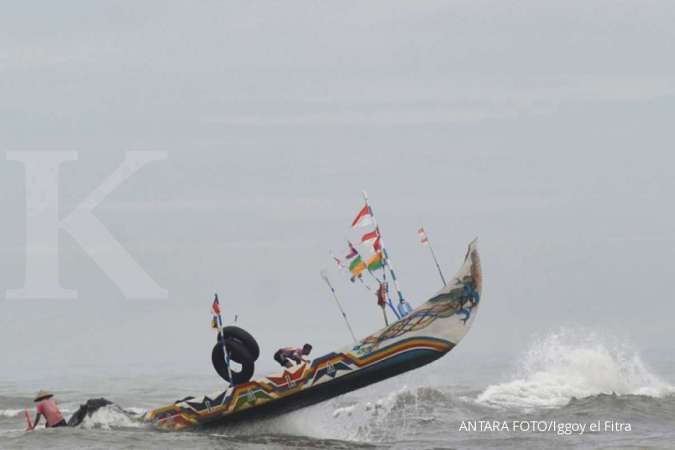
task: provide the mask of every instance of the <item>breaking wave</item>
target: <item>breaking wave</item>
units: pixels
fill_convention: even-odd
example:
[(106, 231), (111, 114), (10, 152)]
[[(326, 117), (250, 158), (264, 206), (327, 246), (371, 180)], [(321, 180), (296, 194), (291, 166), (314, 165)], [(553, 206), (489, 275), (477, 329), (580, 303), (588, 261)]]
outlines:
[[(472, 398), (463, 399), (444, 389), (432, 387), (412, 387), (402, 386), (391, 392), (367, 393), (340, 398), (281, 416), (239, 424), (226, 428), (225, 435), (238, 439), (253, 436), (302, 436), (315, 439), (347, 442), (353, 443), (348, 448), (352, 447), (358, 443), (391, 442), (399, 439), (408, 440), (427, 430), (434, 430), (445, 427), (457, 414), (464, 415), (475, 412), (476, 406)], [(485, 407), (478, 407), (485, 411), (490, 409)], [(371, 398), (363, 398), (365, 394)]]
[(447, 388), (423, 386), (419, 387), (403, 387), (374, 400), (356, 402), (335, 407), (332, 414), (332, 425), (346, 432), (339, 438), (357, 441), (374, 442), (389, 442), (414, 438), (431, 439), (438, 434), (438, 430), (456, 429), (454, 422), (460, 417), (475, 416), (483, 414), (488, 408), (478, 405), (470, 398), (462, 396), (456, 387), (451, 390)]
[(674, 393), (675, 387), (661, 380), (648, 369), (638, 354), (626, 346), (610, 342), (592, 333), (563, 330), (546, 337), (528, 351), (522, 361), (521, 368), (512, 381), (488, 386), (476, 399), (477, 403), (497, 407), (529, 409), (558, 407), (565, 405), (573, 399), (606, 394), (629, 395), (652, 397), (661, 397)]
[[(0, 418), (12, 418), (21, 417), (23, 418), (26, 408), (21, 409), (0, 409)], [(61, 411), (65, 416), (73, 411), (71, 410), (62, 408)], [(31, 417), (35, 415), (35, 411), (34, 408), (27, 408)]]
[(0, 410), (0, 417), (17, 417), (24, 414), (24, 410), (22, 409), (6, 409), (4, 410)]
[(144, 427), (141, 419), (137, 415), (114, 404), (100, 408), (83, 420), (81, 427), (88, 429), (102, 429), (109, 430), (115, 428), (135, 428)]

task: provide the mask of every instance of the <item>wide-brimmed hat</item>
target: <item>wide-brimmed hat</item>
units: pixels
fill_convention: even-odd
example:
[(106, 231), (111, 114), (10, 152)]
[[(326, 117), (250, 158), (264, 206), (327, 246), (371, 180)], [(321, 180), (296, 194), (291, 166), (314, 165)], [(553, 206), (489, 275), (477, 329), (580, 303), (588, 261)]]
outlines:
[(36, 402), (49, 398), (53, 397), (53, 394), (46, 390), (40, 390), (37, 394), (34, 400), (34, 402)]

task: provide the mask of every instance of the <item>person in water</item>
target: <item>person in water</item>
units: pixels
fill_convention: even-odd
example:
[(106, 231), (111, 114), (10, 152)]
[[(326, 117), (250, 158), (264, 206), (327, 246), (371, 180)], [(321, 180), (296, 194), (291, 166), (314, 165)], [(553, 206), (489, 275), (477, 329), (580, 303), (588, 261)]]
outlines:
[(51, 428), (64, 426), (68, 426), (63, 416), (55, 402), (51, 393), (45, 390), (40, 390), (33, 401), (36, 403), (36, 416), (33, 422), (33, 429), (37, 426), (41, 418), (44, 416), (46, 420), (46, 427)]
[(293, 362), (299, 365), (304, 361), (308, 361), (307, 355), (309, 355), (313, 347), (307, 343), (301, 348), (293, 348), (289, 347), (280, 349), (275, 353), (274, 358), (280, 365), (284, 367), (289, 368), (293, 366)]

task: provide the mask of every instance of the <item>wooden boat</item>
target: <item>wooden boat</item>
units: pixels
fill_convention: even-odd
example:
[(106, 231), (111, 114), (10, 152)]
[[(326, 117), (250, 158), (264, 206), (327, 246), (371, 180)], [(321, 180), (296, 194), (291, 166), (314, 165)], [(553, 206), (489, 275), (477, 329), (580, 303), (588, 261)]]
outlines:
[(336, 352), (332, 352), (279, 373), (255, 379), (198, 400), (190, 398), (150, 411), (145, 420), (159, 430), (174, 431), (199, 427), (224, 425), (288, 412), (315, 404), (425, 365), (443, 356), (455, 347), (468, 331), (475, 318), (481, 297), (482, 281), (480, 258), (474, 241), (469, 246), (463, 265), (455, 277), (432, 298), (393, 324), (370, 335), (353, 345)]

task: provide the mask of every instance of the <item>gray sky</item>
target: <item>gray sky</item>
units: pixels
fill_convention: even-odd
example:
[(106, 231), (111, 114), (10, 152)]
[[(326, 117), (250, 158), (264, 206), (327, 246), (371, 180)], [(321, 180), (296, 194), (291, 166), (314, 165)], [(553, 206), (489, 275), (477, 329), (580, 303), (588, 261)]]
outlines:
[(60, 207), (64, 216), (119, 165), (128, 150), (164, 150), (169, 159), (148, 165), (112, 193), (95, 213), (170, 296), (168, 301), (129, 301), (68, 235), (60, 233), (62, 286), (80, 291), (79, 301), (6, 301), (3, 292), (23, 286), (25, 239), (25, 181), (22, 165), (0, 158), (0, 350), (2, 371), (96, 363), (114, 365), (182, 363), (208, 369), (212, 339), (208, 310), (213, 291), (218, 291), (229, 314), (239, 313), (240, 324), (258, 336), (267, 360), (278, 346), (312, 341), (320, 353), (349, 342), (346, 331), (318, 275), (327, 266), (359, 335), (373, 331), (381, 322), (374, 300), (335, 272), (327, 250), (341, 250), (364, 188), (369, 192), (404, 290), (411, 302), (418, 305), (439, 287), (433, 264), (414, 232), (424, 222), (447, 273), (459, 267), (468, 241), (479, 235), (486, 281), (482, 312), (461, 350), (472, 354), (517, 353), (533, 335), (563, 325), (581, 325), (621, 335), (642, 348), (672, 349), (674, 309), (670, 287), (675, 244), (673, 122), (675, 111), (675, 4), (666, 1), (520, 2), (160, 2), (96, 4), (84, 1), (50, 4), (13, 3), (0, 14), (0, 151), (77, 150), (80, 161), (61, 166)]

